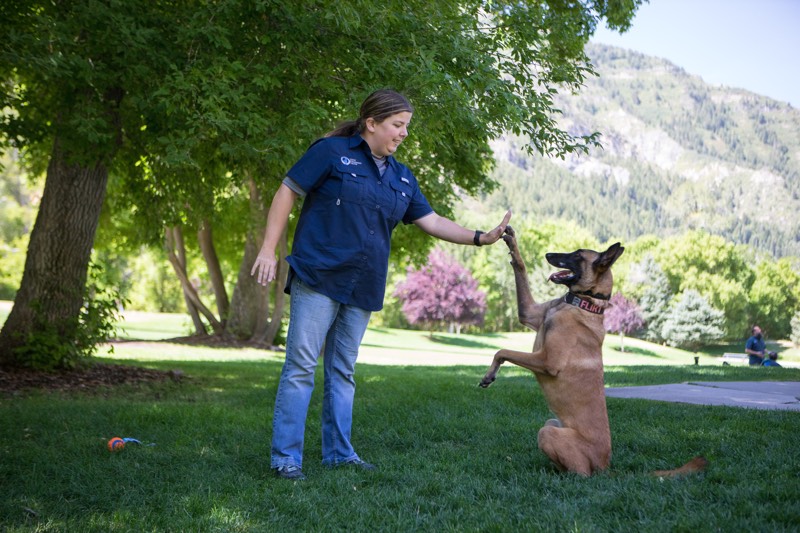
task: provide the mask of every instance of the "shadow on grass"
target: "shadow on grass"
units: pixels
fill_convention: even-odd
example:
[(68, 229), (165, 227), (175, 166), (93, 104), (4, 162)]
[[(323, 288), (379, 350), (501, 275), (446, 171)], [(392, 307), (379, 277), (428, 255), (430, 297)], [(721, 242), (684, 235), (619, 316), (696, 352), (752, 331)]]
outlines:
[(615, 352), (629, 354), (633, 354), (662, 359), (666, 358), (650, 350), (636, 347), (626, 347), (623, 351), (618, 347), (612, 347), (611, 350)]
[(457, 337), (442, 337), (435, 334), (429, 337), (429, 340), (434, 343), (465, 348), (488, 349), (496, 349), (495, 345), (478, 341), (473, 338)]
[(389, 328), (383, 327), (375, 327), (371, 326), (368, 328), (370, 332), (371, 331), (378, 333), (390, 335), (397, 335), (396, 330), (393, 330)]

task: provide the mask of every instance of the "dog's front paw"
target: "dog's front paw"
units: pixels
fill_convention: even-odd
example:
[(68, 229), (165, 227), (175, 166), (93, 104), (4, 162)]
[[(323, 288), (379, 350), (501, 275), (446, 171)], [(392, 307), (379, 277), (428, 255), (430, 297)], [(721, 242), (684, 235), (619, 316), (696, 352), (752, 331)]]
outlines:
[(502, 237), (509, 249), (513, 251), (516, 247), (515, 232), (511, 226), (507, 226), (504, 233)]

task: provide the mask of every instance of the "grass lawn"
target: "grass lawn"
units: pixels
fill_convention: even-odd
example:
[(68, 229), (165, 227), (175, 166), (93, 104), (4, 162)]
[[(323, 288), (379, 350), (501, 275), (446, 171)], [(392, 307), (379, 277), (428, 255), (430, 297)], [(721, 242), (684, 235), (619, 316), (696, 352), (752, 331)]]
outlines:
[[(300, 484), (273, 479), (268, 467), (271, 409), (281, 364), (279, 360), (257, 361), (184, 361), (179, 366), (189, 377), (181, 383), (168, 382), (80, 394), (36, 393), (0, 400), (0, 521), (5, 531), (404, 531), (416, 530), (577, 531), (796, 531), (800, 520), (798, 489), (799, 458), (795, 446), (800, 423), (799, 413), (671, 404), (638, 400), (608, 399), (615, 450), (611, 470), (589, 479), (557, 472), (536, 446), (536, 432), (549, 414), (535, 380), (524, 370), (508, 367), (488, 391), (475, 387), (483, 371), (474, 367), (402, 367), (359, 365), (353, 441), (362, 457), (380, 466), (379, 472), (330, 470), (320, 466), (320, 387), (316, 388), (309, 415), (304, 468), (310, 479)], [(608, 367), (605, 379), (614, 386), (701, 380), (800, 379), (800, 370), (758, 372), (754, 368), (683, 366)], [(646, 472), (677, 466), (698, 453), (712, 461), (708, 473), (690, 478), (660, 481)], [(120, 453), (108, 453), (105, 442), (112, 436), (135, 437), (155, 447), (129, 445)], [(145, 361), (145, 367), (174, 369), (175, 362)]]
[[(360, 456), (380, 466), (377, 472), (327, 469), (320, 464), (321, 368), (308, 417), (304, 470), (310, 479), (295, 483), (273, 478), (269, 469), (269, 440), (273, 401), (282, 362), (281, 354), (257, 350), (213, 349), (162, 343), (120, 343), (108, 361), (166, 370), (180, 368), (187, 377), (179, 383), (170, 381), (76, 393), (36, 392), (0, 398), (0, 530), (9, 531), (542, 531), (797, 531), (800, 523), (800, 460), (796, 448), (800, 413), (686, 405), (613, 398), (608, 400), (614, 450), (611, 470), (588, 479), (556, 471), (536, 446), (536, 433), (550, 413), (531, 373), (506, 365), (493, 386), (485, 390), (476, 386), (495, 348), (518, 342), (528, 348), (532, 334), (456, 337), (371, 329), (363, 352), (390, 350), (407, 358), (422, 351), (433, 363), (427, 366), (390, 366), (359, 362), (353, 441)], [(687, 353), (627, 340), (633, 364), (607, 364), (606, 381), (609, 386), (728, 380), (800, 380), (800, 369), (756, 369), (722, 365), (709, 355), (710, 364), (686, 364)], [(646, 474), (652, 470), (675, 467), (699, 453), (711, 460), (706, 474), (664, 481)], [(112, 436), (133, 437), (156, 446), (129, 445), (120, 453), (109, 453), (105, 444)], [(441, 362), (452, 355), (483, 357), (479, 366)], [(613, 336), (608, 336), (605, 349), (614, 351)]]

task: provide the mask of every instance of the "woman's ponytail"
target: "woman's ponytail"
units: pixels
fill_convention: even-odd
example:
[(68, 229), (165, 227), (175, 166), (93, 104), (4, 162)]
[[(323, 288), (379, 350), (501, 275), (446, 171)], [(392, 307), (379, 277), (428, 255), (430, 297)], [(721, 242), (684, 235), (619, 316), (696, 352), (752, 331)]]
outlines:
[(359, 118), (341, 123), (338, 127), (325, 135), (325, 137), (344, 136), (348, 137), (363, 132), (367, 119), (372, 118), (378, 123), (382, 122), (389, 117), (395, 114), (403, 112), (413, 113), (414, 111), (409, 101), (401, 94), (393, 90), (387, 89), (381, 89), (374, 92), (367, 97), (362, 104), (360, 110)]
[(326, 137), (349, 137), (361, 132), (363, 129), (363, 122), (360, 118), (356, 120), (351, 120), (343, 122), (340, 124), (333, 130), (324, 135)]

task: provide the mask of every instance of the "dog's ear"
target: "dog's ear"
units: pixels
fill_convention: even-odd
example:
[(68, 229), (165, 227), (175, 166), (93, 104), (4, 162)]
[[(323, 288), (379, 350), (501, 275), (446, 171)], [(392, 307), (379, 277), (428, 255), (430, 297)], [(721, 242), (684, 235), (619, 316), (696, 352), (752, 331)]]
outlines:
[(621, 255), (624, 251), (624, 247), (620, 246), (622, 244), (618, 242), (612, 245), (595, 260), (594, 265), (595, 270), (599, 272), (608, 270)]

